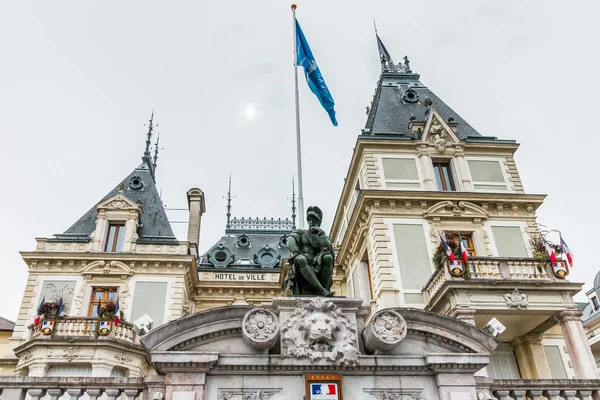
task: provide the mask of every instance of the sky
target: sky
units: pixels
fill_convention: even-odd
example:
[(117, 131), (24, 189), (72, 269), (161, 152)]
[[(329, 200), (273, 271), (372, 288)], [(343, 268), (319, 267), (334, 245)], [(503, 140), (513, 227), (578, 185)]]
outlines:
[[(197, 186), (205, 192), (207, 210), (202, 220), (201, 251), (210, 248), (225, 231), (227, 180), (232, 173), (232, 215), (240, 217), (290, 217), (292, 176), (296, 173), (292, 17), (289, 3), (282, 1), (165, 1), (143, 0), (91, 2), (24, 0), (0, 3), (0, 189), (0, 315), (15, 321), (28, 274), (18, 251), (33, 251), (36, 237), (48, 237), (65, 230), (142, 162), (147, 119), (154, 108), (160, 140), (157, 180), (166, 208), (187, 208), (186, 190)], [(593, 172), (597, 165), (598, 127), (590, 124), (599, 108), (598, 48), (600, 1), (336, 1), (298, 0), (297, 16), (336, 103), (338, 126), (334, 127), (300, 75), (300, 97), (305, 205), (317, 204), (324, 210), (324, 227), (329, 230), (357, 136), (366, 121), (365, 108), (371, 101), (380, 70), (372, 19), (376, 19), (379, 35), (394, 58), (411, 57), (411, 67), (432, 90), (483, 135), (517, 140), (521, 145), (515, 159), (527, 193), (549, 194), (538, 214), (538, 222), (561, 231), (576, 257), (570, 280), (590, 285), (597, 271), (595, 241), (600, 220), (594, 204), (599, 192)], [(187, 220), (187, 212), (169, 211), (171, 221)], [(185, 241), (187, 226), (175, 223), (177, 237)]]

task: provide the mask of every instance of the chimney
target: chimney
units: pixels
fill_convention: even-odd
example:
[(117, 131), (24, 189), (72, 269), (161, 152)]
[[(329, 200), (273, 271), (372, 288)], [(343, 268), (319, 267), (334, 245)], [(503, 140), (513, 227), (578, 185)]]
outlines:
[(198, 188), (193, 188), (187, 191), (189, 214), (188, 235), (187, 240), (190, 244), (190, 247), (193, 248), (192, 253), (193, 255), (197, 255), (198, 251), (201, 222), (202, 214), (206, 211), (205, 206), (205, 200), (204, 193)]

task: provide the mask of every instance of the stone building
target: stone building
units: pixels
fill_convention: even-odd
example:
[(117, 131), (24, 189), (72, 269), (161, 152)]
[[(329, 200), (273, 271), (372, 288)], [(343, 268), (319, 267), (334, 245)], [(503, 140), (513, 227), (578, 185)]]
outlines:
[(594, 357), (597, 366), (600, 366), (600, 271), (595, 277), (593, 284), (593, 288), (589, 290), (586, 294), (588, 302), (579, 304), (583, 314), (582, 317), (582, 321), (586, 336)]
[[(486, 376), (499, 379), (597, 378), (596, 366), (583, 336), (579, 310), (573, 298), (583, 285), (565, 280), (566, 262), (560, 259), (554, 269), (548, 262), (535, 257), (533, 246), (538, 239), (536, 210), (542, 205), (545, 195), (526, 193), (513, 156), (519, 147), (515, 141), (486, 136), (476, 130), (420, 80), (420, 75), (412, 71), (408, 63), (395, 65), (389, 63), (389, 55), (380, 41), (382, 70), (368, 114), (367, 122), (357, 140), (331, 231), (332, 240), (340, 246), (338, 262), (345, 272), (346, 292), (348, 296), (370, 300), (372, 312), (390, 307), (415, 307), (450, 316), (482, 328), (494, 317), (507, 328), (499, 337), (501, 343), (492, 354)], [(441, 236), (457, 244), (462, 242), (469, 260), (451, 268), (442, 255)], [(459, 249), (455, 259), (461, 258)]]
[[(14, 322), (0, 316), (0, 357), (7, 353), (9, 341), (8, 339), (12, 334), (14, 327)], [(0, 364), (0, 368), (2, 367)]]
[[(188, 190), (188, 233), (185, 242), (175, 238), (155, 185), (156, 155), (151, 156), (152, 119), (141, 164), (67, 230), (50, 238), (38, 238), (35, 250), (21, 253), (29, 272), (22, 303), (6, 355), (1, 360), (0, 399), (59, 399), (289, 400), (373, 400), (580, 399), (600, 398), (600, 387), (593, 356), (584, 336), (580, 312), (572, 297), (582, 285), (568, 281), (563, 260), (554, 267), (534, 255), (529, 243), (536, 240), (536, 211), (545, 197), (524, 192), (513, 158), (517, 143), (481, 135), (424, 85), (406, 63), (395, 65), (386, 50), (382, 55), (382, 72), (366, 125), (357, 142), (330, 235), (338, 246), (333, 291), (340, 297), (285, 297), (282, 288), (287, 256), (286, 235), (295, 228), (295, 219), (231, 218), (230, 200), (224, 235), (204, 254), (198, 253), (202, 214), (206, 211), (204, 194), (198, 187)], [(463, 243), (470, 260), (446, 264), (438, 251), (441, 237)], [(506, 329), (486, 324), (495, 317)]]

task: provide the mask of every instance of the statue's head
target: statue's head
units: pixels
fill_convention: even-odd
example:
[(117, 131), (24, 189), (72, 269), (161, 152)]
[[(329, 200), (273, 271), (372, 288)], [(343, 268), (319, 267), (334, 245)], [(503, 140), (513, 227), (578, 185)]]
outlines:
[(320, 208), (316, 206), (310, 206), (307, 210), (307, 220), (309, 227), (311, 227), (315, 226), (320, 227), (322, 221), (323, 215), (323, 214)]

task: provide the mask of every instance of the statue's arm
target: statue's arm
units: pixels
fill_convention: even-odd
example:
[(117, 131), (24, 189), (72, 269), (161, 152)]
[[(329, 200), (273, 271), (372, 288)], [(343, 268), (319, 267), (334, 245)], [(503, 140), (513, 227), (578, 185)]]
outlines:
[(287, 239), (287, 246), (292, 256), (294, 256), (298, 253), (299, 247), (299, 238), (298, 236), (294, 234), (290, 234)]

